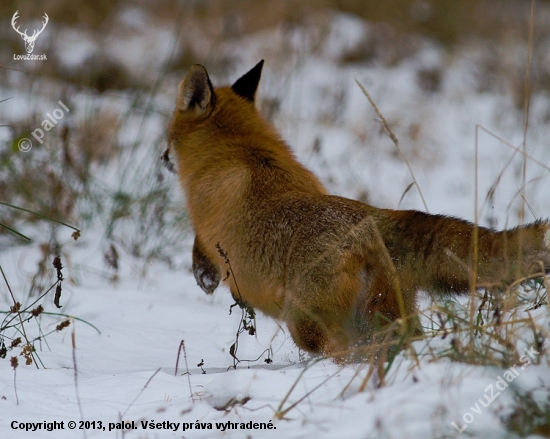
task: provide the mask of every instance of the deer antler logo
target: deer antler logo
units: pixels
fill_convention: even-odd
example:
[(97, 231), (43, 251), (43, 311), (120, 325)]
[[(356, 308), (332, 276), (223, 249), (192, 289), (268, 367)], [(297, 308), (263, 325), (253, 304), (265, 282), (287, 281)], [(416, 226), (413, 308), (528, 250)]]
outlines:
[(25, 43), (25, 48), (28, 54), (30, 54), (33, 52), (35, 41), (46, 26), (49, 20), (49, 16), (45, 13), (43, 18), (46, 20), (43, 23), (42, 29), (38, 30), (34, 30), (31, 36), (27, 35), (27, 29), (23, 32), (19, 31), (19, 26), (16, 27), (16, 21), (19, 17), (18, 15), (18, 11), (16, 11), (12, 18), (11, 24), (15, 31), (20, 34)]

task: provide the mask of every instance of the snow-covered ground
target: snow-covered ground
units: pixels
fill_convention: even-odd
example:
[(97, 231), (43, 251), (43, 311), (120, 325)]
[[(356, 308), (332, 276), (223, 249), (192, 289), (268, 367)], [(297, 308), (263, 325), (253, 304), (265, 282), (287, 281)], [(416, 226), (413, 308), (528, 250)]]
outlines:
[[(189, 270), (191, 235), (181, 229), (179, 253), (172, 255), (171, 267), (156, 261), (148, 265), (145, 276), (138, 275), (138, 263), (127, 253), (120, 255), (118, 283), (109, 282), (103, 258), (107, 242), (92, 226), (74, 243), (70, 230), (59, 228), (58, 240), (64, 243), (62, 313), (76, 317), (69, 327), (35, 344), (43, 367), (20, 365), (14, 372), (8, 359), (19, 351), (14, 348), (0, 364), (0, 438), (212, 438), (396, 438), (515, 437), (502, 426), (518, 391), (537, 389), (546, 398), (550, 384), (548, 356), (536, 353), (527, 334), (524, 343), (529, 355), (514, 370), (470, 365), (425, 355), (415, 359), (402, 352), (380, 388), (376, 372), (366, 381), (369, 364), (338, 365), (329, 360), (310, 359), (296, 348), (284, 327), (258, 314), (256, 336), (239, 335), (238, 357), (243, 360), (234, 371), (229, 350), (240, 322), (240, 310), (229, 311), (232, 299), (224, 287), (209, 298), (201, 292)], [(328, 20), (290, 29), (269, 29), (244, 38), (218, 42), (215, 51), (234, 61), (228, 71), (211, 73), (214, 83), (233, 81), (263, 57), (266, 61), (258, 102), (305, 165), (314, 170), (333, 193), (365, 200), (379, 207), (425, 209), (419, 191), (413, 187), (403, 196), (413, 178), (355, 80), (365, 86), (397, 135), (431, 213), (455, 215), (473, 221), (476, 215), (474, 200), (477, 189), (479, 223), (500, 228), (519, 224), (522, 157), (516, 150), (523, 142), (524, 117), (507, 94), (479, 90), (479, 64), (484, 48), (472, 45), (451, 55), (431, 40), (415, 40), (411, 54), (395, 63), (368, 62), (344, 63), (342, 54), (364, 43), (375, 28), (353, 17), (336, 13)], [(154, 103), (160, 110), (145, 121), (130, 118), (116, 138), (122, 149), (137, 146), (103, 170), (97, 179), (130, 192), (141, 165), (154, 169), (164, 146), (157, 141), (166, 127), (179, 77), (166, 74)], [(533, 96), (527, 137), (526, 220), (550, 216), (548, 124), (550, 105), (546, 95)], [(149, 35), (141, 33), (109, 44), (105, 49), (133, 69), (146, 68), (169, 53), (171, 33), (154, 31), (156, 23), (148, 23)], [(17, 300), (23, 303), (40, 256), (36, 245), (7, 248), (0, 253), (0, 262)], [(89, 117), (86, 107), (122, 113), (131, 91), (94, 99), (81, 91), (71, 96), (72, 124)], [(68, 65), (75, 65), (91, 46), (85, 34), (56, 28), (52, 22), (49, 38), (63, 44), (59, 57)], [(2, 121), (9, 121), (32, 111), (28, 92), (0, 87), (1, 93), (16, 97), (0, 105)], [(431, 69), (441, 75), (431, 92), (421, 86), (419, 72)], [(122, 11), (119, 20), (130, 28), (148, 19), (137, 11)], [(530, 312), (542, 329), (548, 331), (548, 306)], [(40, 328), (44, 333), (54, 329), (61, 318), (43, 314)], [(41, 116), (60, 99), (53, 93), (39, 101)], [(0, 285), (0, 311), (13, 305), (4, 282)], [(173, 199), (179, 201), (178, 179), (166, 173), (164, 177), (173, 187)], [(30, 337), (38, 335), (38, 326), (32, 320), (25, 325)], [(44, 301), (46, 311), (57, 312), (50, 294)], [(10, 86), (26, 81), (13, 71)], [(55, 420), (64, 428), (46, 431)], [(493, 196), (486, 202), (486, 195), (498, 180)], [(423, 353), (424, 341), (416, 343), (416, 350)], [(478, 184), (475, 188), (476, 146)], [(139, 233), (131, 229), (119, 233), (129, 235)], [(450, 338), (436, 342), (448, 347)], [(186, 352), (178, 353), (183, 340)]]

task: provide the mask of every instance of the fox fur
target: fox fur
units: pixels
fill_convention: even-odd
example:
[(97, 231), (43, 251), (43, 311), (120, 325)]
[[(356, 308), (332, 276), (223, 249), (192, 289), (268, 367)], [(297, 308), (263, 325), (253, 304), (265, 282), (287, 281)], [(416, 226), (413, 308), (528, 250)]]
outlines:
[(411, 210), (380, 209), (355, 200), (330, 195), (315, 175), (297, 161), (288, 146), (256, 110), (254, 102), (264, 60), (230, 86), (214, 88), (204, 67), (194, 64), (179, 86), (176, 107), (169, 130), (169, 152), (174, 152), (180, 183), (186, 195), (188, 212), (196, 234), (193, 252), (193, 269), (198, 285), (210, 295), (217, 287), (228, 268), (216, 245), (220, 246), (229, 258), (234, 275), (224, 280), (236, 300), (286, 323), (295, 344), (306, 351), (337, 357), (367, 339), (380, 323), (416, 315), (416, 294), (421, 289), (435, 294), (464, 293), (481, 286), (501, 287), (523, 276), (550, 271), (550, 223), (542, 221), (502, 231), (479, 227), (461, 219)]

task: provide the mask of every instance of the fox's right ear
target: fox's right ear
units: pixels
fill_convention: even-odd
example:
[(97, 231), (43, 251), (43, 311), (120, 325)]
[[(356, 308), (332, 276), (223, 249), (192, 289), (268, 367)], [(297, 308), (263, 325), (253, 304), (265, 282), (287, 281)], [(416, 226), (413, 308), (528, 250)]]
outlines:
[(207, 71), (202, 65), (194, 64), (186, 76), (179, 86), (178, 91), (177, 107), (179, 111), (186, 112), (192, 112), (197, 116), (205, 114), (212, 106), (214, 102), (215, 96)]

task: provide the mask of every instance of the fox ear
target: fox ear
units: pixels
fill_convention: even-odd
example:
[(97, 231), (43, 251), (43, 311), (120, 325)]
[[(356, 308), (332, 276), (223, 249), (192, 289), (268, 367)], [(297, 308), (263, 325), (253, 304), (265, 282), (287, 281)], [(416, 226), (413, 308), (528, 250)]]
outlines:
[(184, 79), (179, 85), (178, 92), (177, 108), (181, 111), (186, 112), (192, 112), (196, 115), (201, 115), (207, 112), (213, 104), (214, 100), (214, 93), (213, 88), (206, 70), (202, 65), (197, 64), (192, 66), (190, 70)]
[(262, 68), (265, 60), (261, 60), (258, 64), (240, 78), (233, 84), (232, 89), (235, 93), (251, 102), (254, 102), (256, 91), (260, 80)]

